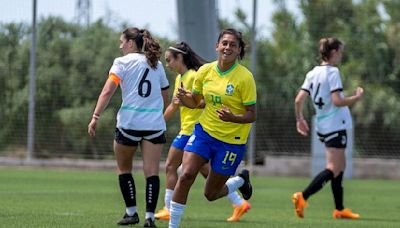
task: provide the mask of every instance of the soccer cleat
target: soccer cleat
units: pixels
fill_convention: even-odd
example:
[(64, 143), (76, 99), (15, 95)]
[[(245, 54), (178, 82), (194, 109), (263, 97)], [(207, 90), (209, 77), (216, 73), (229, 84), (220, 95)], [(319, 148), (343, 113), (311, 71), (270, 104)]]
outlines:
[(304, 218), (304, 208), (308, 207), (307, 206), (307, 203), (305, 199), (303, 197), (302, 192), (297, 192), (292, 195), (292, 201), (294, 205), (295, 209), (295, 214), (296, 212), (297, 217), (302, 218)]
[(237, 206), (233, 206), (234, 208), (234, 209), (233, 213), (231, 217), (226, 220), (229, 222), (235, 222), (239, 221), (242, 216), (249, 210), (250, 210), (251, 206), (246, 200), (243, 200), (243, 203), (241, 205)]
[(121, 225), (128, 225), (135, 224), (139, 223), (139, 218), (137, 213), (136, 213), (131, 216), (129, 216), (129, 215), (125, 213), (124, 217), (116, 224)]
[(360, 215), (356, 213), (354, 213), (348, 208), (344, 208), (346, 209), (340, 210), (335, 209), (333, 213), (333, 218), (335, 219), (339, 218), (348, 219), (359, 219), (360, 217)]
[(145, 220), (144, 227), (156, 227), (155, 223), (154, 222), (151, 218), (148, 218)]
[(169, 220), (170, 218), (170, 213), (166, 207), (165, 207), (161, 209), (155, 214), (155, 218), (159, 220)]
[(251, 198), (252, 194), (252, 186), (250, 182), (249, 173), (249, 171), (245, 169), (238, 175), (238, 176), (245, 180), (244, 181), (243, 186), (239, 187), (239, 191), (241, 192), (244, 199), (247, 200)]

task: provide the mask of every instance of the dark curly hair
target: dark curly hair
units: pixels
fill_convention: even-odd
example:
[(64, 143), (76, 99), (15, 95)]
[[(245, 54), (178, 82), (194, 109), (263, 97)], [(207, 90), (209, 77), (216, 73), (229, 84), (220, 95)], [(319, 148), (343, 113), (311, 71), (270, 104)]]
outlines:
[(166, 50), (171, 53), (174, 59), (176, 59), (180, 53), (181, 56), (182, 54), (184, 64), (188, 69), (192, 69), (196, 71), (203, 65), (206, 61), (196, 54), (187, 43), (182, 41), (183, 42), (176, 43), (175, 45), (171, 46)]
[(128, 28), (126, 29), (122, 32), (127, 40), (133, 40), (135, 43), (138, 49), (142, 51), (145, 55), (149, 63), (149, 64), (152, 68), (156, 68), (157, 64), (160, 59), (162, 53), (161, 48), (158, 42), (159, 41), (154, 40), (149, 31), (145, 29), (139, 29), (135, 27), (131, 27), (133, 28)]

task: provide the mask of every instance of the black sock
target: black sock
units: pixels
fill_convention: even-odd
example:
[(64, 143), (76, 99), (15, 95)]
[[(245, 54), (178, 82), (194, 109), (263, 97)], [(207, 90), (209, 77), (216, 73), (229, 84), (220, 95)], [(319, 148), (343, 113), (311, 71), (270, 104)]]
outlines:
[(343, 210), (344, 206), (343, 205), (343, 189), (342, 184), (343, 176), (343, 172), (341, 172), (337, 177), (332, 179), (331, 184), (332, 191), (334, 198), (336, 210)]
[(326, 183), (327, 182), (333, 178), (333, 172), (327, 169), (326, 169), (322, 171), (312, 180), (312, 181), (309, 185), (303, 192), (303, 196), (306, 201), (311, 195), (312, 195), (321, 189)]
[(156, 208), (159, 195), (160, 185), (160, 181), (159, 176), (151, 176), (147, 178), (146, 179), (146, 212), (150, 212), (154, 213)]
[(119, 175), (119, 181), (120, 189), (124, 199), (126, 207), (136, 206), (136, 195), (135, 184), (131, 173), (125, 173), (127, 174), (123, 174)]

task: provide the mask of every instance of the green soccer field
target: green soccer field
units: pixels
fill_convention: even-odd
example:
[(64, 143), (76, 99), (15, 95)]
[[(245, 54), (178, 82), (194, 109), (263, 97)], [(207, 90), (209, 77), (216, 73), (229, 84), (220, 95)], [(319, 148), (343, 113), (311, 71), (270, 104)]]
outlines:
[[(295, 217), (290, 198), (293, 192), (302, 190), (311, 179), (304, 178), (262, 177), (252, 177), (254, 193), (250, 201), (252, 208), (238, 223), (228, 223), (224, 220), (231, 215), (232, 209), (227, 199), (221, 199), (215, 202), (209, 202), (203, 197), (202, 190), (204, 180), (199, 176), (190, 193), (188, 204), (181, 222), (181, 227), (298, 227), (400, 227), (400, 197), (397, 196), (400, 189), (400, 182), (387, 180), (345, 180), (345, 206), (352, 208), (356, 212), (361, 214), (361, 220), (332, 220), (333, 201), (329, 184), (318, 194), (309, 199), (309, 206), (305, 211), (305, 219), (300, 220)], [(119, 192), (118, 180), (116, 174), (111, 171), (96, 171), (56, 169), (22, 169), (3, 167), (0, 171), (0, 227), (117, 227), (116, 223), (124, 213), (124, 207), (122, 197)], [(145, 209), (144, 196), (144, 178), (140, 171), (134, 174), (137, 189), (138, 205), (138, 211), (141, 221), (136, 227), (143, 227)], [(161, 174), (161, 190), (158, 205), (158, 209), (163, 206), (164, 187), (164, 175)], [(168, 223), (164, 221), (157, 221), (157, 227), (167, 227)]]

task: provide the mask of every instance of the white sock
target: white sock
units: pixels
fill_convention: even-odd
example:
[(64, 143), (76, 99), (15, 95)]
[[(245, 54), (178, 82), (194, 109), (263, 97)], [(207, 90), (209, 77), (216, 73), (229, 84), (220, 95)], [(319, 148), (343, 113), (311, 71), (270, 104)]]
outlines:
[(136, 206), (131, 206), (133, 207), (127, 207), (126, 210), (126, 214), (129, 216), (133, 216), (136, 212)]
[(182, 215), (186, 206), (186, 205), (174, 202), (175, 201), (171, 201), (170, 210), (170, 215), (169, 228), (178, 228), (179, 226)]
[(174, 191), (175, 190), (167, 189), (166, 188), (165, 195), (165, 206), (168, 210), (169, 212), (170, 210), (170, 202), (171, 202)]
[(234, 176), (236, 177), (229, 178), (226, 183), (226, 185), (228, 189), (228, 194), (229, 194), (235, 191), (244, 184), (244, 180), (240, 177), (238, 176)]
[(243, 200), (240, 196), (236, 191), (233, 192), (227, 195), (227, 197), (231, 203), (231, 204), (235, 206), (239, 206), (242, 205), (243, 201)]
[(153, 222), (155, 220), (154, 213), (150, 212), (146, 212), (145, 215), (145, 219), (151, 218)]

